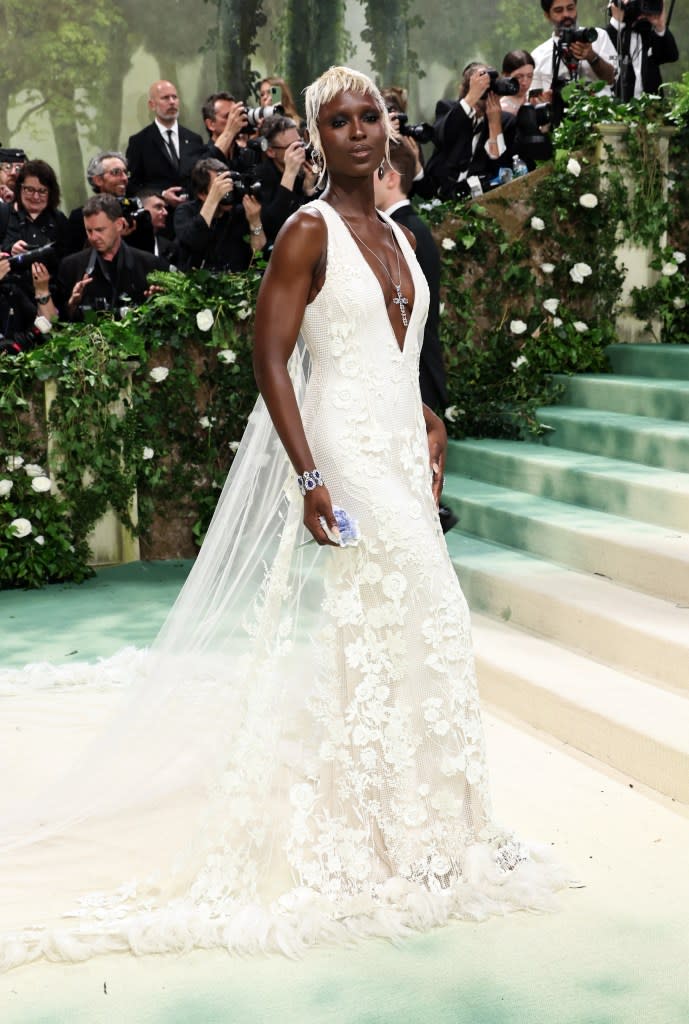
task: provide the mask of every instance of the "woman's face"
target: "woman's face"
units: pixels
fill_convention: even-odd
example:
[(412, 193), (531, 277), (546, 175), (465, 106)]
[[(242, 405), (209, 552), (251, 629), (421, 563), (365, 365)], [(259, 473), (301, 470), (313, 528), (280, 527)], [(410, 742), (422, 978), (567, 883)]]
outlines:
[(48, 206), (49, 189), (39, 181), (38, 177), (28, 175), (24, 180), (21, 186), (21, 193), (20, 198), (22, 206), (33, 220)]
[(260, 106), (268, 106), (273, 105), (273, 97), (271, 84), (267, 79), (260, 84), (259, 94)]
[(510, 73), (508, 77), (515, 79), (519, 85), (519, 93), (517, 98), (522, 101), (526, 99), (532, 83), (534, 74), (534, 67), (528, 64), (519, 67)]
[(345, 91), (338, 94), (329, 102), (322, 105), (319, 112), (318, 123), (322, 149), (330, 176), (338, 174), (348, 177), (366, 177), (372, 174), (380, 164), (385, 155), (386, 129), (382, 114), (371, 95)]

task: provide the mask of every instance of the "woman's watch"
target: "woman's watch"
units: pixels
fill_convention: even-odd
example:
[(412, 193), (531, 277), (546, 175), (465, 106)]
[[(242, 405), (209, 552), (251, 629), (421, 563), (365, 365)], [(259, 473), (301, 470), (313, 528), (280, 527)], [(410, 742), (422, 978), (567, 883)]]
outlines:
[(259, 224), (259, 226), (254, 228), (254, 227), (250, 228), (251, 234), (255, 236), (258, 236), (263, 233), (263, 228), (262, 224)]
[(37, 304), (41, 306), (45, 305), (50, 302), (52, 297), (50, 293), (43, 295), (35, 295), (35, 300)]

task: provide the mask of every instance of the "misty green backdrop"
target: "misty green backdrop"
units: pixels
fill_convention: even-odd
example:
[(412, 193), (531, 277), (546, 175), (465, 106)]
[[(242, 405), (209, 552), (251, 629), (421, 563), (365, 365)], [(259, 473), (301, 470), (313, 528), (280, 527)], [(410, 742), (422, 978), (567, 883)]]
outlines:
[[(97, 150), (124, 148), (129, 135), (147, 124), (146, 90), (160, 76), (176, 82), (182, 98), (182, 123), (203, 133), (199, 107), (209, 92), (227, 88), (239, 98), (253, 101), (252, 82), (266, 74), (283, 74), (296, 94), (325, 67), (341, 61), (373, 74), (380, 85), (401, 84), (409, 89), (411, 118), (432, 119), (435, 102), (441, 96), (454, 95), (461, 69), (469, 60), (480, 59), (499, 65), (508, 49), (534, 47), (549, 34), (538, 0), (308, 0), (150, 0), (145, 4), (132, 0), (65, 0), (50, 6), (42, 0), (3, 0), (0, 10), (0, 142), (23, 147), (31, 156), (45, 158), (56, 167), (63, 189), (65, 210), (83, 201), (87, 191), (83, 168)], [(598, 0), (579, 0), (580, 24), (604, 25), (606, 5)], [(689, 0), (677, 0), (672, 26), (680, 47), (689, 36)], [(665, 68), (665, 81), (676, 79), (689, 65), (686, 48), (679, 63)]]

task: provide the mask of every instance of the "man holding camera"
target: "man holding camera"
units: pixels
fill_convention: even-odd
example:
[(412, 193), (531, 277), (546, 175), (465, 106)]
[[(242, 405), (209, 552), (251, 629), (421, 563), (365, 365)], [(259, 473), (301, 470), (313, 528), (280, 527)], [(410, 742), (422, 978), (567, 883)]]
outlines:
[(531, 51), (535, 66), (531, 92), (535, 93), (561, 87), (571, 81), (582, 79), (593, 82), (600, 81), (606, 84), (599, 94), (611, 95), (617, 67), (617, 53), (606, 32), (601, 29), (583, 29), (577, 27), (577, 0), (541, 0), (541, 5), (546, 19), (552, 27), (552, 37)]
[(199, 159), (213, 158), (221, 160), (233, 169), (239, 169), (236, 165), (239, 150), (238, 137), (247, 130), (248, 122), (245, 106), (225, 90), (209, 95), (202, 107), (202, 115), (209, 137), (205, 151)]
[(152, 270), (168, 270), (167, 262), (151, 253), (132, 248), (123, 240), (127, 225), (118, 197), (106, 193), (91, 196), (84, 206), (82, 211), (89, 248), (66, 257), (61, 263), (57, 280), (58, 302), (62, 318), (71, 321), (82, 320), (84, 309), (107, 310), (119, 310), (128, 304), (133, 306), (140, 305), (150, 294), (147, 276)]
[[(123, 234), (128, 238), (130, 246), (150, 252), (154, 252), (154, 234), (149, 215), (145, 215), (137, 202), (127, 198), (129, 175), (127, 160), (123, 154), (117, 151), (102, 151), (90, 159), (86, 173), (87, 179), (94, 193), (114, 196), (120, 204), (121, 215), (125, 216), (126, 224)], [(68, 219), (67, 252), (74, 253), (83, 250), (87, 245), (87, 237), (84, 223), (83, 206), (71, 211)]]
[(618, 54), (619, 72), (615, 85), (615, 94), (624, 102), (643, 93), (658, 93), (662, 82), (660, 65), (677, 61), (680, 55), (674, 36), (667, 27), (663, 0), (619, 0), (618, 4), (609, 3), (610, 23), (605, 29)]
[(261, 128), (260, 143), (264, 158), (257, 170), (257, 177), (261, 184), (261, 209), (262, 221), (269, 244), (273, 243), (277, 234), (289, 216), (316, 195), (317, 173), (308, 159), (304, 142), (299, 134), (296, 123), (290, 118), (278, 114), (266, 118)]
[(210, 158), (199, 161), (192, 170), (191, 183), (196, 199), (180, 206), (175, 213), (175, 233), (178, 245), (178, 265), (181, 270), (202, 267), (215, 270), (240, 271), (247, 270), (254, 252), (260, 251), (267, 243), (261, 219), (261, 205), (257, 198), (247, 190), (243, 177), (237, 172), (230, 171), (222, 161)]
[(483, 190), (496, 176), (500, 166), (511, 167), (515, 129), (514, 116), (501, 110), (498, 91), (500, 87), (497, 72), (483, 64), (474, 62), (464, 69), (459, 99), (452, 103), (442, 100), (437, 103), (434, 136), (436, 148), (425, 169), (425, 177), (432, 181), (436, 194), (443, 198), (450, 198), (456, 195), (469, 194), (471, 177), (479, 178)]

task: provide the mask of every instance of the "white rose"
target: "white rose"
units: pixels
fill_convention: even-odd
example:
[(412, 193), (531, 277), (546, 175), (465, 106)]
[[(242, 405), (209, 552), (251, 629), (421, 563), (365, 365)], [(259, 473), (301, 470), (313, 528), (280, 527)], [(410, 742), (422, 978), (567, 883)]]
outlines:
[(238, 441), (232, 441), (231, 443), (230, 441), (228, 447), (230, 448), (231, 452), (236, 453), (238, 449), (240, 446), (240, 442)]
[(6, 466), (7, 470), (11, 472), (21, 467), (24, 463), (23, 457), (19, 456), (8, 456), (6, 459)]
[(10, 523), (10, 527), (13, 531), (15, 537), (22, 538), (27, 536), (32, 533), (32, 524), (28, 519), (19, 517), (15, 519)]
[(532, 216), (530, 223), (532, 229), (538, 231), (543, 231), (545, 228), (545, 222), (540, 218), (536, 216)]
[(679, 251), (674, 251), (672, 255), (675, 262), (679, 265), (685, 262), (687, 256), (683, 252)]
[(237, 357), (235, 352), (230, 349), (222, 350), (217, 353), (218, 360), (224, 363), (228, 364), (232, 364), (236, 362)]
[(24, 470), (28, 476), (32, 478), (45, 475), (43, 469), (40, 465), (36, 464), (27, 464), (24, 466)]
[(196, 322), (199, 330), (206, 332), (212, 328), (214, 321), (214, 316), (211, 310), (206, 308), (196, 313)]
[(516, 360), (512, 361), (511, 365), (513, 370), (518, 370), (520, 366), (528, 364), (528, 360), (526, 356), (520, 355)]
[(578, 177), (581, 173), (581, 166), (578, 161), (574, 158), (570, 158), (567, 164), (566, 169), (569, 173), (576, 177)]
[(680, 297), (674, 297), (673, 304), (676, 309), (681, 310), (685, 308), (686, 304), (686, 300)]
[(247, 319), (251, 314), (251, 310), (248, 308), (238, 308), (237, 311), (237, 317), (242, 320)]
[(12, 480), (2, 479), (0, 482), (0, 498), (7, 497), (10, 493), (14, 485)]
[(598, 204), (598, 199), (596, 195), (591, 193), (585, 193), (579, 197), (579, 202), (584, 208), (591, 209), (595, 208)]
[(450, 422), (453, 423), (457, 420), (458, 415), (458, 411), (457, 406), (453, 405), (445, 409), (444, 417)]
[(573, 326), (577, 332), (582, 333), (586, 332), (588, 330), (588, 326), (585, 322), (579, 321), (574, 321)]
[(149, 377), (155, 382), (161, 382), (165, 380), (169, 373), (169, 368), (162, 366), (157, 366), (150, 369)]
[(34, 325), (41, 334), (46, 335), (52, 330), (52, 323), (47, 317), (40, 315), (34, 319)]
[(199, 419), (199, 424), (203, 429), (207, 429), (211, 427), (211, 422), (208, 416), (204, 416)]
[(446, 250), (450, 251), (456, 248), (456, 243), (453, 239), (449, 238), (444, 238), (441, 243), (442, 248)]
[(38, 476), (32, 479), (32, 489), (37, 493), (44, 493), (50, 491), (51, 487), (51, 482), (49, 478), (45, 476)]
[(520, 335), (527, 331), (527, 324), (523, 321), (518, 319), (510, 322), (510, 332), (516, 335)]
[(678, 272), (678, 265), (674, 262), (668, 262), (663, 265), (662, 270), (662, 274), (665, 276), (670, 277)]
[(576, 263), (570, 270), (569, 275), (573, 282), (580, 284), (584, 281), (585, 278), (591, 275), (592, 271), (591, 267), (585, 263)]
[(39, 535), (34, 538), (35, 542), (41, 546), (45, 545), (45, 539), (43, 535)]
[(559, 306), (560, 300), (556, 298), (549, 298), (543, 302), (543, 306), (546, 310), (548, 312), (553, 315), (556, 313)]
[(555, 265), (551, 263), (544, 263), (540, 265), (540, 269), (543, 273), (548, 275), (554, 273)]
[(556, 328), (562, 326), (563, 321), (558, 317), (554, 317), (553, 320), (553, 326)]
[(443, 317), (445, 310), (445, 305), (442, 301), (439, 305), (439, 315)]
[(153, 448), (145, 446), (142, 452), (142, 459), (146, 461), (153, 459), (155, 453)]

